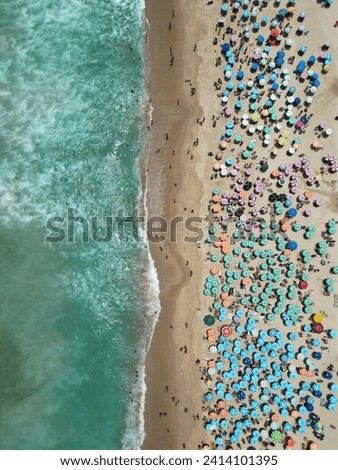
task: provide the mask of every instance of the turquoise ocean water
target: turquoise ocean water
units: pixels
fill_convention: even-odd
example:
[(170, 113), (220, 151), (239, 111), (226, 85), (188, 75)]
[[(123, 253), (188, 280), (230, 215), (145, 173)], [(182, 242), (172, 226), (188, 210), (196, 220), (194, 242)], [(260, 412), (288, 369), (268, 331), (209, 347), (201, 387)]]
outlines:
[(136, 242), (122, 243), (115, 233), (110, 243), (82, 242), (77, 235), (74, 243), (45, 243), (46, 221), (51, 216), (66, 217), (67, 208), (74, 208), (75, 215), (104, 217), (115, 214), (122, 206), (126, 213), (137, 207), (140, 185), (138, 161), (142, 142), (142, 116), (140, 110), (145, 98), (143, 51), (144, 25), (142, 0), (2, 0), (0, 19), (0, 439), (0, 449), (114, 449), (137, 446), (142, 434), (142, 380), (135, 381), (145, 341), (139, 333), (144, 324), (144, 308), (141, 280), (142, 270), (148, 254), (143, 244)]

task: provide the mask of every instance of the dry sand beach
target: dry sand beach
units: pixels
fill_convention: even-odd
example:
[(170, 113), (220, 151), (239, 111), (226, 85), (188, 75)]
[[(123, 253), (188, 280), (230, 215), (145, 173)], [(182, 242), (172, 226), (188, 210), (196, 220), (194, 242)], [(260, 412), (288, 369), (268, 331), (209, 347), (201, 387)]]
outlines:
[[(252, 448), (305, 448), (338, 449), (336, 398), (338, 346), (335, 337), (337, 306), (334, 290), (338, 279), (333, 272), (338, 260), (335, 244), (335, 221), (337, 217), (336, 164), (324, 155), (337, 156), (337, 74), (335, 62), (338, 29), (333, 27), (338, 15), (336, 3), (327, 8), (320, 1), (309, 6), (307, 1), (286, 2), (242, 1), (237, 9), (233, 2), (172, 0), (165, 2), (147, 0), (149, 68), (149, 92), (153, 109), (147, 167), (149, 216), (163, 216), (168, 223), (176, 217), (199, 217), (204, 234), (201, 243), (183, 241), (188, 230), (178, 223), (177, 240), (167, 236), (165, 241), (150, 243), (159, 277), (161, 310), (147, 360), (146, 436), (143, 449)], [(270, 23), (282, 8), (288, 11), (274, 24)], [(277, 51), (283, 52), (281, 65), (276, 64)], [(302, 59), (305, 65), (302, 72), (296, 70)], [(319, 84), (314, 85), (313, 72), (318, 75)]]

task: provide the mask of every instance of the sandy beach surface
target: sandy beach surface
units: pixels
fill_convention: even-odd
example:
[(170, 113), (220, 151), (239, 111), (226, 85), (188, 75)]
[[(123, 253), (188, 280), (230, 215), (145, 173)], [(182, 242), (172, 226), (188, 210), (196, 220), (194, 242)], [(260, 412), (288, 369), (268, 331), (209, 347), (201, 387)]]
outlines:
[[(294, 11), (276, 25), (280, 37), (265, 61), (262, 51), (271, 41), (271, 20), (281, 8), (294, 8), (287, 0), (261, 9), (263, 2), (250, 2), (247, 11), (257, 8), (257, 22), (266, 14), (270, 19), (256, 31), (252, 31), (254, 20), (242, 21), (243, 7), (234, 12), (232, 2), (224, 2), (228, 9), (223, 15), (225, 25), (219, 24), (223, 2), (168, 1), (147, 0), (149, 71), (149, 92), (153, 109), (147, 165), (149, 217), (162, 216), (167, 222), (165, 240), (149, 241), (159, 277), (161, 310), (147, 359), (146, 433), (143, 449), (249, 448), (308, 448), (311, 443), (321, 449), (338, 449), (337, 412), (328, 403), (335, 405), (334, 385), (338, 382), (335, 369), (338, 357), (337, 340), (330, 338), (329, 332), (337, 328), (337, 299), (334, 293), (325, 292), (324, 279), (332, 279), (333, 289), (336, 283), (332, 268), (338, 264), (334, 235), (328, 236), (328, 221), (337, 219), (336, 175), (323, 160), (324, 155), (337, 156), (337, 71), (334, 59), (337, 55), (336, 5), (326, 9), (318, 2), (310, 9), (306, 0), (297, 0)], [(281, 335), (277, 357), (267, 352), (268, 366), (260, 371), (258, 380), (253, 380), (253, 370), (263, 364), (252, 358), (264, 344), (256, 340), (274, 336), (273, 331)], [(313, 54), (316, 62), (310, 67), (319, 75), (320, 86), (311, 94), (306, 81), (294, 72), (298, 63), (308, 60)], [(259, 277), (270, 272), (254, 249), (270, 250), (271, 266), (280, 271), (274, 289), (267, 290), (267, 280)], [(275, 67), (268, 70), (267, 65), (278, 51), (285, 52), (284, 63), (277, 75), (278, 89), (274, 91), (270, 79)], [(187, 223), (194, 216), (204, 233), (201, 242), (187, 242)], [(225, 324), (232, 329), (228, 347), (238, 367), (231, 370), (230, 356), (224, 355), (221, 330)], [(229, 237), (249, 223), (257, 236), (254, 245), (246, 245), (250, 232), (242, 241)], [(297, 311), (290, 324), (279, 314), (272, 313), (278, 299), (284, 312), (291, 303)], [(225, 78), (224, 67), (229, 63), (221, 44), (228, 44), (235, 60), (229, 78)], [(272, 195), (286, 194), (291, 201), (288, 207), (283, 200), (281, 214), (276, 214)], [(229, 204), (236, 210), (241, 197), (243, 212), (226, 226)], [(278, 233), (263, 243), (261, 234), (274, 221)], [(332, 65), (324, 71), (324, 63), (318, 59), (323, 51), (333, 55)], [(308, 176), (294, 163), (306, 158), (312, 174)], [(251, 342), (254, 347), (246, 365), (240, 350), (247, 349)], [(273, 368), (281, 383), (274, 388), (268, 377)], [(287, 416), (274, 399), (275, 395), (286, 401)], [(299, 97), (300, 103), (287, 110), (289, 96)], [(252, 207), (248, 202), (258, 179), (260, 183)], [(312, 333), (314, 322), (325, 326), (322, 334)], [(295, 125), (304, 115), (308, 121), (298, 132)], [(246, 328), (249, 317), (256, 321), (255, 332)], [(260, 68), (255, 74), (251, 70), (254, 53)], [(266, 74), (264, 86), (255, 81), (259, 72)], [(234, 436), (238, 419), (248, 420)], [(234, 89), (224, 100), (224, 92), (232, 81)], [(227, 124), (231, 120), (235, 131), (226, 136)], [(287, 208), (296, 208), (297, 216), (286, 216)], [(258, 90), (256, 101), (249, 99), (255, 86)], [(250, 37), (244, 39), (245, 25), (250, 25)], [(318, 254), (318, 244), (325, 241), (324, 253)], [(291, 355), (284, 363), (279, 356), (288, 351)], [(301, 250), (308, 250), (309, 262), (304, 261)], [(272, 431), (280, 431), (281, 439), (272, 439)], [(278, 237), (286, 241), (281, 249), (276, 246)], [(287, 239), (295, 243), (296, 249), (287, 249)], [(289, 76), (289, 83), (283, 87), (281, 76)], [(259, 33), (264, 37), (263, 45), (256, 45)], [(242, 405), (248, 407), (249, 417), (240, 411)], [(205, 325), (207, 315), (213, 318), (214, 324)], [(238, 351), (233, 352), (236, 340), (242, 341)], [(314, 321), (314, 313), (321, 313), (321, 322)], [(270, 122), (272, 106), (278, 117)], [(245, 195), (241, 185), (252, 183)], [(302, 45), (308, 47), (303, 56), (298, 53)], [(310, 299), (308, 312), (304, 312), (306, 297)], [(298, 179), (293, 193), (291, 177)], [(244, 71), (244, 78), (237, 79), (236, 72)], [(216, 291), (206, 293), (208, 282)], [(250, 415), (254, 409), (257, 401), (258, 415)], [(322, 376), (325, 371), (331, 373), (330, 380)], [(248, 250), (248, 263), (241, 255)], [(298, 17), (303, 10), (307, 13), (303, 20)], [(236, 90), (240, 82), (245, 84), (243, 90)], [(264, 105), (272, 96), (273, 106)], [(309, 377), (300, 375), (301, 369), (309, 373)], [(309, 226), (315, 229), (308, 238)], [(255, 139), (253, 149), (247, 146)], [(305, 31), (295, 32), (300, 25)], [(325, 128), (317, 128), (325, 120)], [(242, 156), (247, 148), (250, 156)], [(231, 198), (237, 190), (239, 198)], [(290, 85), (297, 90), (290, 94)], [(242, 106), (235, 111), (238, 100)], [(328, 127), (333, 133), (324, 134)], [(238, 272), (235, 277), (227, 271)]]

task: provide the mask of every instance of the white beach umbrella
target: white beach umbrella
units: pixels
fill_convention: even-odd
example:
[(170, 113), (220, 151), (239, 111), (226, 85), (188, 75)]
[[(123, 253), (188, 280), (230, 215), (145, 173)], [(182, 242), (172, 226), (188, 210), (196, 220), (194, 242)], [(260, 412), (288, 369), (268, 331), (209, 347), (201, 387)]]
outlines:
[(255, 131), (255, 127), (251, 127), (248, 129), (248, 133), (252, 135)]
[(226, 96), (222, 97), (222, 102), (223, 104), (227, 103), (228, 99), (228, 98), (229, 97)]
[(332, 133), (332, 129), (329, 128), (325, 130), (325, 134), (327, 135), (331, 135)]
[(295, 97), (291, 96), (287, 98), (287, 102), (291, 104), (294, 102), (294, 98)]
[(308, 96), (305, 101), (306, 104), (311, 104), (313, 100), (312, 97)]
[(218, 352), (217, 351), (217, 347), (215, 345), (211, 345), (209, 348), (209, 352), (214, 353)]
[(270, 98), (272, 101), (276, 101), (277, 97), (275, 94), (271, 94)]
[(278, 130), (282, 129), (282, 124), (281, 123), (277, 123), (275, 127), (276, 127), (277, 131)]
[(317, 90), (317, 87), (316, 86), (312, 86), (310, 89), (310, 91), (313, 95)]
[(249, 88), (252, 88), (254, 84), (255, 83), (251, 80), (249, 80), (247, 84), (248, 89)]
[(292, 104), (289, 104), (287, 107), (288, 110), (292, 111), (294, 107), (293, 106)]
[(249, 121), (247, 120), (243, 120), (242, 122), (242, 126), (246, 127), (249, 123)]

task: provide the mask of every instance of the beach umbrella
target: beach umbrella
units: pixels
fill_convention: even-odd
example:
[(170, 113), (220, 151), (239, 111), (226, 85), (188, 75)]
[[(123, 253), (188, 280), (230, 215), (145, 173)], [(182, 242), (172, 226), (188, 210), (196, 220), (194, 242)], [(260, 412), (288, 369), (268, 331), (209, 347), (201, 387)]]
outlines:
[(224, 43), (221, 47), (223, 53), (224, 53), (228, 52), (231, 48), (230, 44), (226, 43)]
[(298, 247), (298, 246), (297, 242), (293, 241), (288, 241), (286, 245), (286, 249), (293, 251), (295, 251)]
[(281, 432), (277, 430), (274, 430), (271, 434), (271, 436), (270, 434), (272, 440), (275, 444), (280, 442), (282, 441), (282, 437), (283, 437)]
[(322, 324), (320, 323), (313, 323), (312, 326), (312, 331), (315, 333), (322, 333), (324, 330), (324, 328)]
[(206, 315), (203, 320), (205, 325), (210, 326), (212, 326), (215, 322), (215, 318), (211, 315)]
[(242, 80), (244, 77), (244, 72), (241, 70), (238, 71), (236, 76), (237, 80)]
[(226, 337), (227, 337), (231, 336), (233, 331), (231, 327), (227, 325), (224, 325), (221, 329), (221, 334)]

